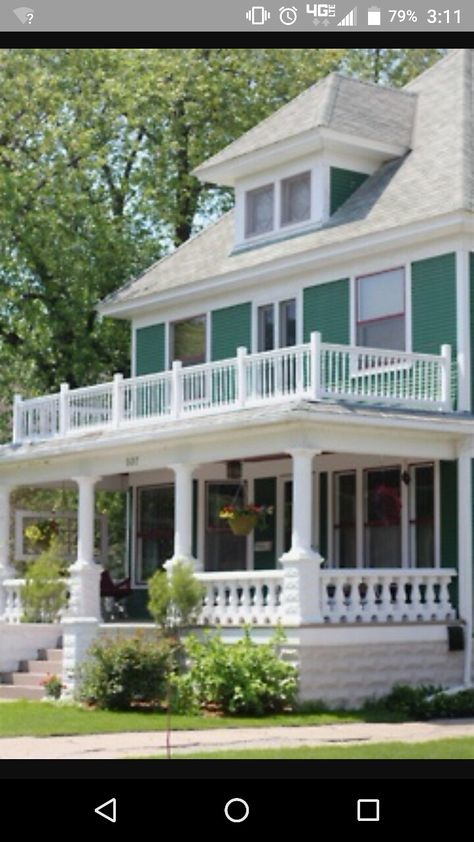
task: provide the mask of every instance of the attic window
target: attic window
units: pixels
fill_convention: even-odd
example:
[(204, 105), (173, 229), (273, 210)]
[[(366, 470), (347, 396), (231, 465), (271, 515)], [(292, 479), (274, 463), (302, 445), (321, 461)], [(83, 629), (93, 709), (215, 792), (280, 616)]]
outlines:
[(311, 208), (311, 174), (309, 171), (284, 179), (281, 183), (281, 226), (286, 225), (293, 224), (304, 221), (310, 218)]
[(247, 192), (246, 197), (246, 212), (245, 233), (246, 237), (254, 236), (266, 233), (274, 229), (274, 184), (269, 184)]

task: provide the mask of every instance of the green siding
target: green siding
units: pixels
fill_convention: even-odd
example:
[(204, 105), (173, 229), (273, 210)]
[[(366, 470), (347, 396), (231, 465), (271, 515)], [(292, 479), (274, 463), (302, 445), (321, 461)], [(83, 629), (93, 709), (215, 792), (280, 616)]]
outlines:
[[(457, 476), (457, 461), (440, 461), (440, 492), (441, 544), (441, 566), (458, 569), (458, 499)], [(456, 578), (451, 588), (451, 593), (455, 606), (458, 607), (458, 587)]]
[(457, 361), (456, 296), (456, 261), (454, 252), (412, 263), (412, 340), (414, 352), (433, 354), (440, 354), (441, 344), (450, 344), (452, 349), (452, 392), (454, 407), (457, 389)]
[(251, 348), (251, 303), (242, 304), (213, 311), (211, 317), (211, 352), (212, 360), (219, 360), (234, 357), (239, 346), (246, 347), (249, 352)]
[(328, 473), (321, 473), (319, 479), (319, 554), (325, 559), (327, 559), (328, 541)]
[(472, 388), (471, 397), (471, 412), (474, 412), (474, 253), (470, 253), (470, 326), (471, 348), (471, 390)]
[(330, 168), (330, 215), (334, 214), (339, 207), (350, 197), (369, 176), (364, 173), (338, 168)]
[(161, 323), (142, 328), (136, 329), (135, 364), (135, 370), (136, 376), (139, 376), (163, 371), (165, 367), (165, 325)]
[(304, 315), (303, 319), (304, 341), (309, 342), (311, 331), (321, 331), (323, 341), (331, 343), (349, 344), (350, 338), (350, 296), (348, 279), (339, 280), (304, 289)]
[(275, 507), (273, 515), (268, 515), (263, 522), (259, 523), (254, 531), (254, 542), (270, 542), (272, 549), (265, 551), (254, 551), (254, 569), (272, 569), (276, 567), (276, 521), (277, 517), (276, 506), (276, 479), (272, 477), (256, 479), (254, 485), (254, 500), (257, 505), (266, 505)]

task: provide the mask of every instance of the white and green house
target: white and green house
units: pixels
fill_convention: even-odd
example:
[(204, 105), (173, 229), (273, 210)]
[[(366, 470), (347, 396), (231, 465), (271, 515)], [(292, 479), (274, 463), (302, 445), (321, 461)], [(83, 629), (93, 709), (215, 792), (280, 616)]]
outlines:
[[(455, 686), (471, 682), (474, 413), (474, 193), (473, 50), (454, 50), (403, 89), (393, 89), (331, 74), (197, 168), (198, 179), (235, 189), (235, 209), (98, 305), (102, 316), (130, 321), (132, 376), (77, 390), (60, 383), (54, 395), (15, 401), (12, 442), (0, 447), (0, 669), (11, 670), (14, 657), (28, 658), (38, 645), (47, 646), (48, 629), (21, 624), (21, 581), (15, 578), (8, 553), (9, 495), (18, 485), (78, 487), (79, 498), (77, 559), (72, 568), (70, 605), (62, 620), (65, 681), (72, 686), (76, 668), (94, 635), (111, 632), (100, 615), (99, 565), (94, 559), (94, 490), (121, 489), (128, 493), (128, 572), (133, 589), (123, 633), (147, 622), (147, 579), (158, 567), (188, 558), (206, 587), (200, 624), (218, 624), (231, 642), (249, 622), (256, 640), (267, 640), (278, 623), (287, 630), (287, 649), (301, 668), (301, 697), (352, 703), (387, 690), (397, 681)], [(235, 535), (218, 515), (222, 506), (246, 501), (274, 508), (248, 535)]]

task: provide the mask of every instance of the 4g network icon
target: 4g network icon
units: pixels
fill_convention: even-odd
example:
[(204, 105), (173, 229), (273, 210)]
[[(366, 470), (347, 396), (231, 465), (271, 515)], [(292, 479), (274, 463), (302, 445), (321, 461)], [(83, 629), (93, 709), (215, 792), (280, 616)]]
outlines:
[(321, 22), (321, 18), (324, 26), (330, 25), (330, 18), (335, 18), (336, 14), (336, 5), (334, 4), (321, 3), (317, 4), (312, 4), (306, 3), (306, 13), (314, 17), (313, 23), (317, 26)]

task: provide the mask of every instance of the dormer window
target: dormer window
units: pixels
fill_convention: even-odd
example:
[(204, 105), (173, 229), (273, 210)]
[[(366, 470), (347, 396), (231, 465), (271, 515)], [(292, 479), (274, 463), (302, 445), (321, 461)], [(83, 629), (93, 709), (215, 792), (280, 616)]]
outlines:
[(274, 184), (268, 184), (259, 188), (247, 192), (246, 197), (246, 211), (245, 236), (248, 237), (260, 235), (272, 231), (274, 227)]
[(286, 225), (295, 224), (309, 219), (311, 214), (311, 173), (308, 171), (282, 180), (281, 185), (281, 226)]

